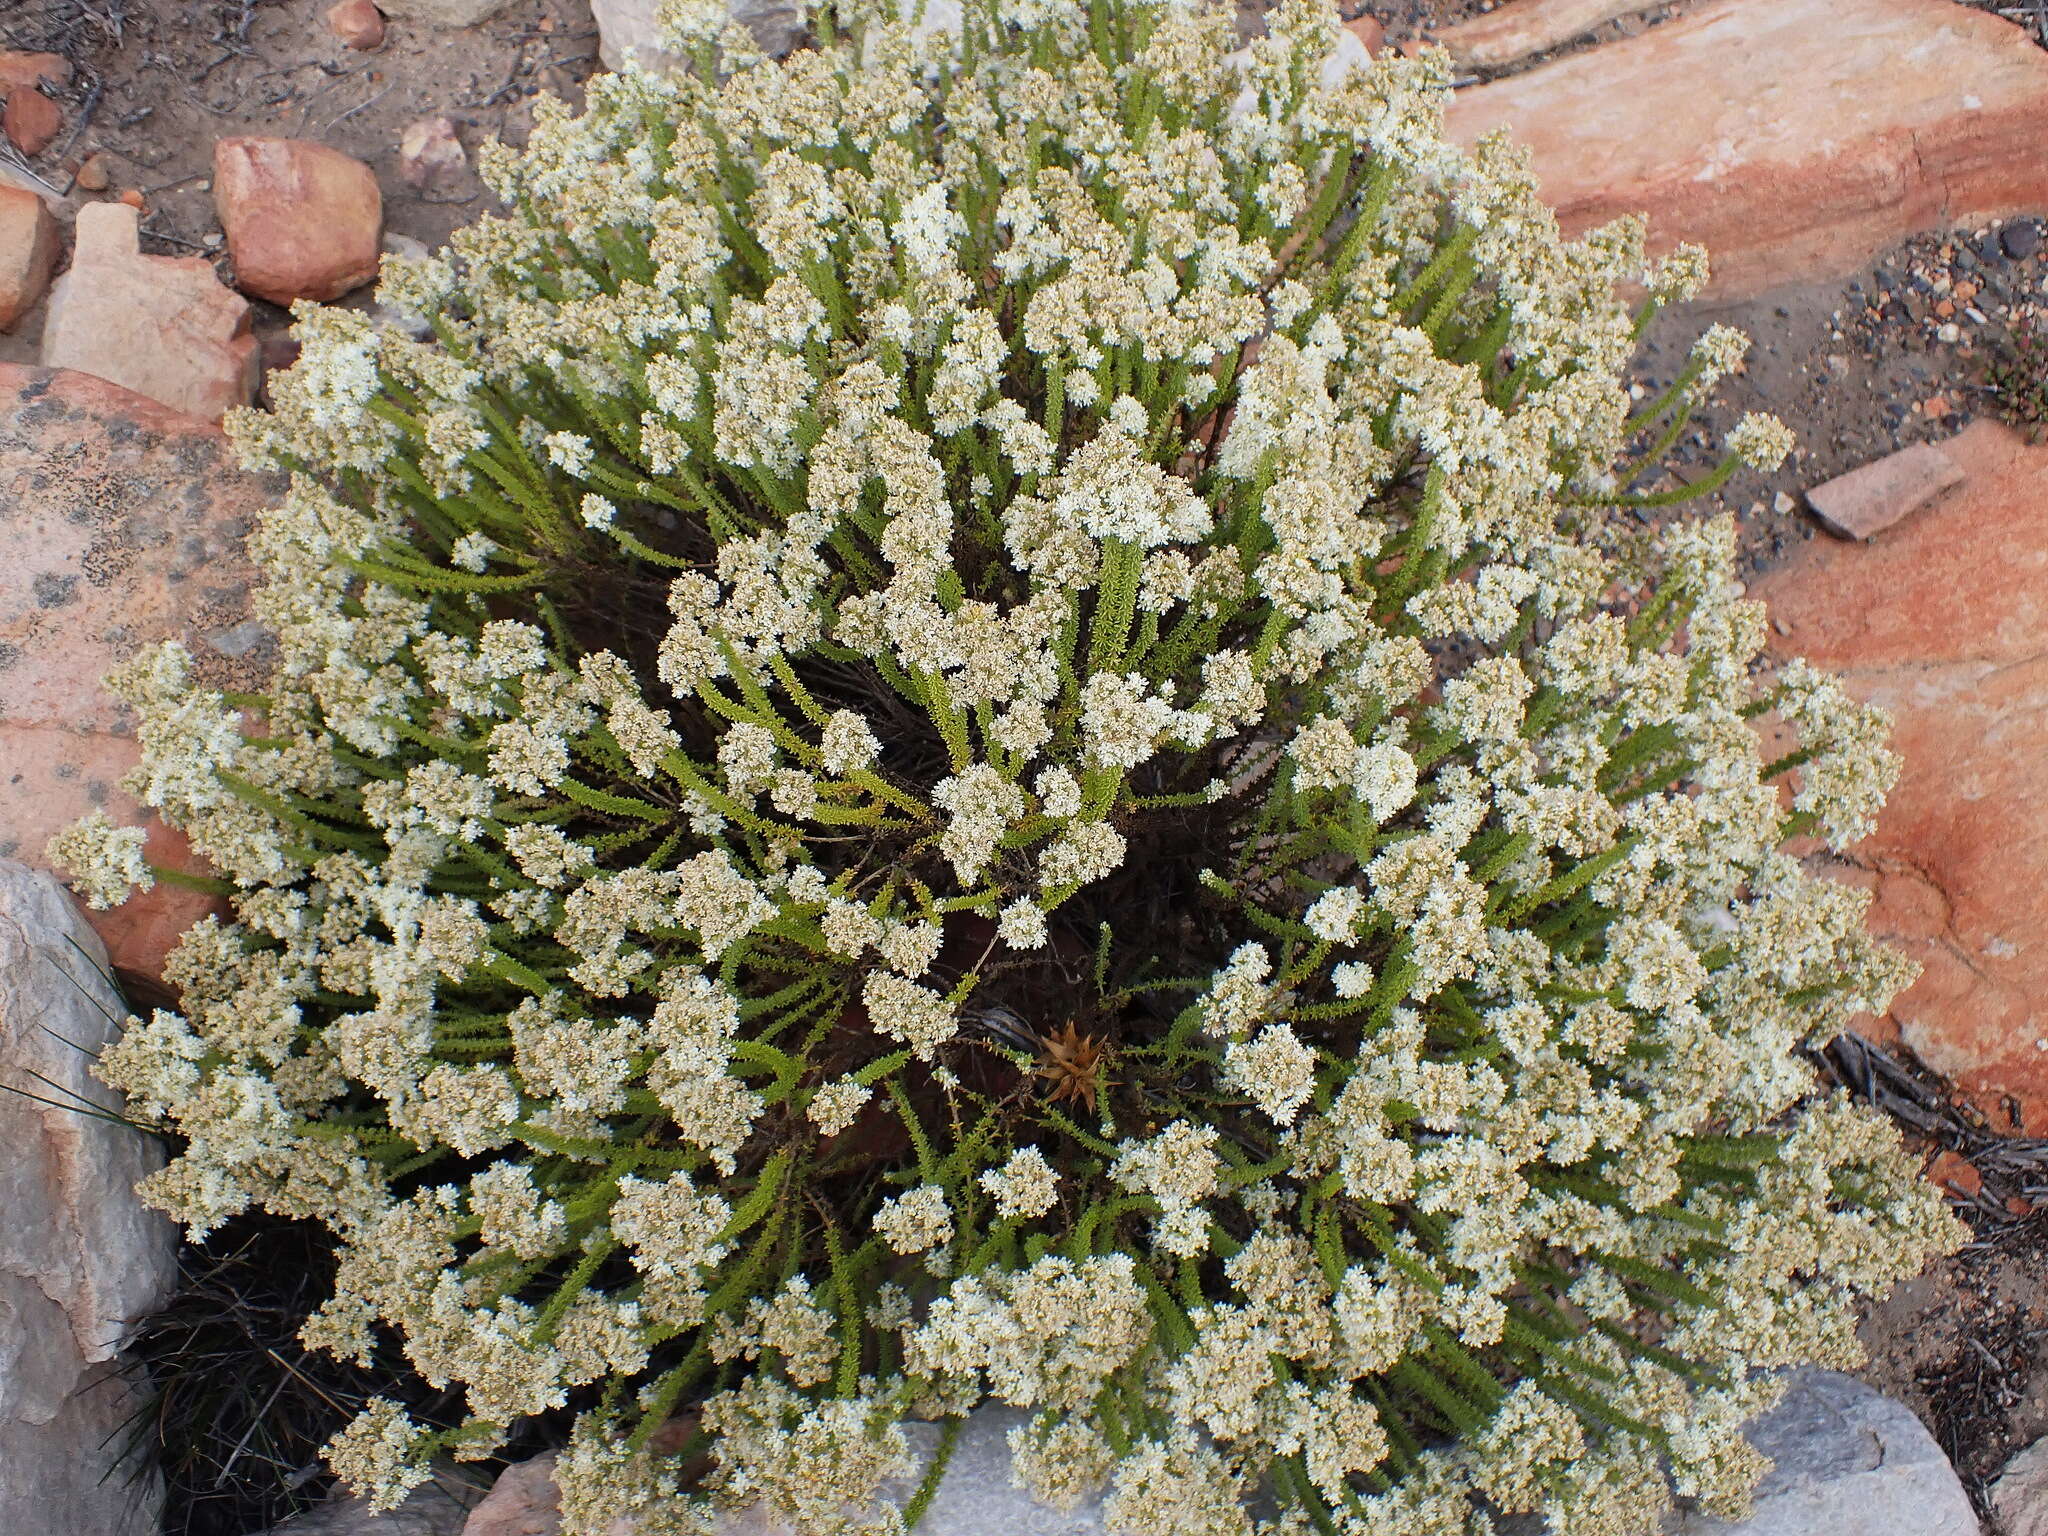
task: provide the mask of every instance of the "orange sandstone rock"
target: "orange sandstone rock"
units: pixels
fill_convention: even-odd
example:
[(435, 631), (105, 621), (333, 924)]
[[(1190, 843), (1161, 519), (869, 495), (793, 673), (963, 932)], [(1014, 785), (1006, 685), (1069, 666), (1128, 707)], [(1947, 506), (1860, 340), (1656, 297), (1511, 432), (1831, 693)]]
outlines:
[(1568, 43), (1613, 20), (1653, 8), (1660, 0), (1511, 0), (1493, 12), (1473, 17), (1437, 32), (1433, 40), (1448, 49), (1458, 63), (1469, 68), (1492, 70), (1506, 68), (1524, 59)]
[(1368, 14), (1360, 16), (1345, 23), (1346, 29), (1352, 33), (1364, 47), (1368, 55), (1377, 56), (1385, 46), (1386, 33), (1384, 24), (1374, 16)]
[(36, 88), (45, 83), (60, 87), (69, 83), (73, 75), (73, 65), (62, 55), (48, 52), (34, 53), (11, 50), (0, 50), (0, 91)]
[(1945, 0), (1712, 0), (1668, 25), (1457, 94), (1448, 116), (1451, 135), (1467, 144), (1500, 127), (1531, 149), (1544, 196), (1573, 234), (1633, 211), (1648, 210), (1653, 250), (1696, 240), (1713, 256), (1712, 297), (1731, 299), (1859, 267), (1878, 251), (1917, 231), (2048, 208), (2048, 156), (2024, 150), (2048, 141), (2048, 54), (2013, 22)]
[(338, 0), (324, 12), (325, 20), (331, 32), (348, 47), (360, 51), (374, 51), (383, 45), (386, 31), (384, 16), (370, 0)]
[(375, 177), (367, 165), (327, 146), (307, 140), (231, 136), (215, 145), (213, 193), (240, 289), (283, 306), (301, 298), (323, 301), (336, 298), (376, 278), (381, 251), (382, 204)]
[(72, 266), (54, 285), (42, 340), (42, 363), (48, 367), (73, 369), (115, 382), (176, 410), (215, 421), (230, 407), (252, 401), (260, 374), (248, 303), (216, 280), (211, 264), (202, 258), (144, 255), (139, 252), (139, 210), (126, 202), (87, 203), (78, 213)]
[(1897, 1038), (1971, 1094), (1999, 1126), (2007, 1123), (1998, 1105), (2009, 1094), (2033, 1135), (2048, 1132), (2048, 447), (2030, 447), (1999, 425), (1980, 421), (1943, 447), (1967, 478), (1937, 506), (1907, 519), (1868, 544), (1814, 539), (1753, 587), (1789, 636), (1783, 647), (1841, 674), (1853, 693), (1892, 711), (1903, 772), (1873, 835), (1836, 862), (1839, 876), (1874, 889), (1873, 930), (1920, 961), (1924, 974), (1871, 1029), (1878, 1038)]
[(0, 331), (9, 331), (42, 297), (47, 288), (58, 252), (58, 235), (55, 221), (41, 196), (30, 190), (0, 183)]
[[(236, 468), (217, 428), (100, 379), (74, 372), (0, 365), (0, 765), (0, 855), (42, 866), (48, 837), (96, 807), (123, 825), (149, 825), (149, 859), (168, 868), (197, 868), (185, 842), (119, 789), (117, 781), (137, 759), (130, 711), (101, 687), (104, 673), (152, 643), (175, 638), (191, 652), (200, 686), (241, 690), (262, 686), (268, 667), (268, 638), (248, 615), (249, 568), (242, 551), (243, 535), (280, 487)], [(90, 914), (119, 968), (153, 978), (176, 935), (216, 904), (211, 897), (162, 883), (119, 908)]]
[(1933, 1183), (1966, 1200), (1975, 1198), (1982, 1190), (1982, 1174), (1969, 1160), (1953, 1150), (1943, 1149), (1927, 1169), (1926, 1176)]
[(61, 129), (63, 118), (59, 105), (33, 87), (12, 89), (8, 94), (4, 110), (0, 112), (0, 131), (25, 156), (32, 157), (41, 153), (55, 138)]

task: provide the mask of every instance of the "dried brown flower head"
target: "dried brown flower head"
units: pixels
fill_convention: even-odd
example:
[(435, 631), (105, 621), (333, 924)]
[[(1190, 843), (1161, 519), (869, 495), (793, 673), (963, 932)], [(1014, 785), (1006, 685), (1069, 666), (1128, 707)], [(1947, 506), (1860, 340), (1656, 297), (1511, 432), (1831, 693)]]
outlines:
[(1081, 1032), (1077, 1025), (1070, 1022), (1061, 1029), (1045, 1035), (1042, 1040), (1044, 1058), (1036, 1073), (1053, 1084), (1050, 1100), (1055, 1103), (1068, 1099), (1080, 1101), (1091, 1115), (1096, 1111), (1098, 1091), (1110, 1084), (1099, 1075), (1106, 1051), (1103, 1042)]

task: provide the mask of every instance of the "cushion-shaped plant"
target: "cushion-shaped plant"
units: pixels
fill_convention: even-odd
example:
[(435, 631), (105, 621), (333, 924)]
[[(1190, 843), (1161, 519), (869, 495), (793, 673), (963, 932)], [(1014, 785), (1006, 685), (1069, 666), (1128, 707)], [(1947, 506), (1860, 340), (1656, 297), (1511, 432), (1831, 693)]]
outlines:
[[(181, 1009), (134, 1022), (100, 1069), (184, 1147), (147, 1193), (197, 1233), (250, 1206), (327, 1224), (344, 1244), (335, 1291), (304, 1337), (346, 1355), (395, 1335), (422, 1378), (466, 1392), (469, 1420), (430, 1430), (378, 1401), (333, 1446), (336, 1469), (390, 1503), (441, 1453), (488, 1458), (529, 1415), (579, 1412), (559, 1473), (571, 1533), (699, 1531), (714, 1507), (760, 1500), (807, 1531), (898, 1530), (905, 1419), (954, 1419), (988, 1398), (1034, 1411), (1013, 1441), (1019, 1477), (1054, 1502), (1106, 1491), (1113, 1529), (1158, 1534), (1249, 1532), (1257, 1492), (1289, 1532), (1465, 1533), (1498, 1511), (1544, 1510), (1561, 1533), (1647, 1531), (1676, 1492), (1739, 1507), (1759, 1467), (1734, 1427), (1769, 1398), (1771, 1366), (1852, 1356), (1854, 1308), (1950, 1240), (1950, 1221), (1878, 1117), (1820, 1089), (1802, 1050), (1887, 1000), (1909, 970), (1864, 933), (1865, 893), (1807, 874), (1797, 851), (1867, 831), (1892, 771), (1879, 718), (1803, 665), (1762, 672), (1763, 615), (1736, 583), (1729, 523), (1614, 519), (1676, 496), (1633, 492), (1743, 345), (1717, 328), (1664, 391), (1634, 407), (1624, 373), (1647, 315), (1700, 278), (1697, 252), (1647, 264), (1635, 222), (1566, 243), (1509, 146), (1442, 139), (1443, 60), (1345, 59), (1325, 0), (1284, 0), (1238, 52), (1232, 10), (1118, 0), (970, 0), (958, 33), (840, 6), (787, 61), (753, 60), (710, 2), (669, 12), (697, 71), (596, 79), (583, 117), (544, 105), (527, 150), (485, 159), (505, 206), (427, 262), (388, 261), (383, 296), (432, 335), (309, 307), (273, 412), (234, 423), (244, 452), (293, 476), (254, 538), (279, 664), (260, 699), (198, 692), (174, 649), (147, 654), (118, 680), (141, 719), (137, 787), (232, 883), (235, 921), (197, 926), (170, 962)], [(143, 878), (137, 831), (89, 822), (57, 849), (98, 900)], [(1784, 428), (1747, 418), (1700, 490), (1785, 453)]]

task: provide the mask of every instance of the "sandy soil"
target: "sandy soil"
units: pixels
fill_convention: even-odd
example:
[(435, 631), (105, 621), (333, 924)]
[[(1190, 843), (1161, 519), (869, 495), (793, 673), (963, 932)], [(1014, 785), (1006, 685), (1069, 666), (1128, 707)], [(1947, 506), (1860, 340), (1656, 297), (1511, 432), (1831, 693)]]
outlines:
[[(0, 47), (59, 52), (74, 62), (75, 76), (57, 95), (66, 120), (57, 140), (26, 169), (76, 207), (78, 201), (134, 187), (145, 195), (144, 250), (164, 254), (217, 256), (224, 277), (229, 275), (210, 189), (214, 142), (236, 134), (314, 138), (363, 160), (378, 173), (388, 231), (436, 245), (488, 207), (488, 196), (474, 179), (446, 194), (422, 194), (397, 175), (398, 143), (405, 126), (422, 117), (447, 116), (470, 151), (490, 136), (523, 143), (534, 96), (543, 91), (574, 97), (598, 64), (596, 28), (582, 0), (516, 0), (479, 27), (453, 31), (392, 19), (382, 49), (362, 54), (339, 43), (323, 21), (324, 0), (16, 0), (0, 7)], [(0, 361), (32, 361), (41, 329), (35, 314), (0, 342)], [(103, 155), (111, 187), (97, 195), (73, 186), (76, 169), (95, 151)], [(287, 318), (272, 306), (259, 305), (258, 329), (280, 328)]]

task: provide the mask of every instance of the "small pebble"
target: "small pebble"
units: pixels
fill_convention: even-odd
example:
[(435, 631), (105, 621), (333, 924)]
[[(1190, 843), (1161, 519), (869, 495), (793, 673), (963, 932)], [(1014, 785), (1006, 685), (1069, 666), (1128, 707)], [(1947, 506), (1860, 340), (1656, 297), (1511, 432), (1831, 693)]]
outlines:
[(297, 361), (300, 353), (300, 343), (292, 337), (287, 329), (266, 329), (256, 331), (262, 364), (266, 372), (290, 367)]
[(34, 88), (46, 83), (60, 88), (68, 84), (73, 76), (73, 67), (69, 60), (57, 53), (29, 53), (12, 50), (0, 50), (0, 89)]
[(2025, 259), (2033, 255), (2039, 250), (2042, 238), (2040, 226), (2032, 221), (2020, 221), (2007, 226), (1998, 237), (2000, 245), (2008, 257), (2016, 260)]
[(59, 106), (39, 90), (16, 88), (8, 95), (4, 110), (0, 112), (0, 130), (22, 155), (32, 157), (40, 154), (55, 138), (62, 127), (63, 115)]
[(1772, 505), (1775, 512), (1781, 515), (1792, 512), (1796, 506), (1794, 498), (1786, 492), (1781, 490), (1775, 494)]
[(80, 165), (75, 175), (76, 184), (81, 189), (93, 192), (104, 191), (110, 183), (105, 154), (95, 152), (87, 157)]
[(127, 187), (120, 190), (117, 200), (139, 210), (145, 207), (145, 200), (143, 194), (139, 188)]
[(374, 51), (382, 46), (385, 36), (385, 20), (371, 0), (339, 0), (324, 13), (329, 30), (344, 44), (357, 51)]
[(467, 170), (467, 158), (452, 121), (445, 116), (416, 120), (404, 129), (399, 142), (398, 172), (401, 179), (415, 188), (444, 193), (451, 192), (464, 181)]
[(1951, 321), (1940, 326), (1937, 332), (1937, 339), (1945, 343), (1954, 343), (1960, 339), (1960, 327)]
[(1942, 450), (1927, 444), (1920, 444), (1870, 463), (1808, 490), (1805, 497), (1816, 518), (1835, 535), (1856, 540), (1868, 540), (1960, 484), (1964, 474)]

